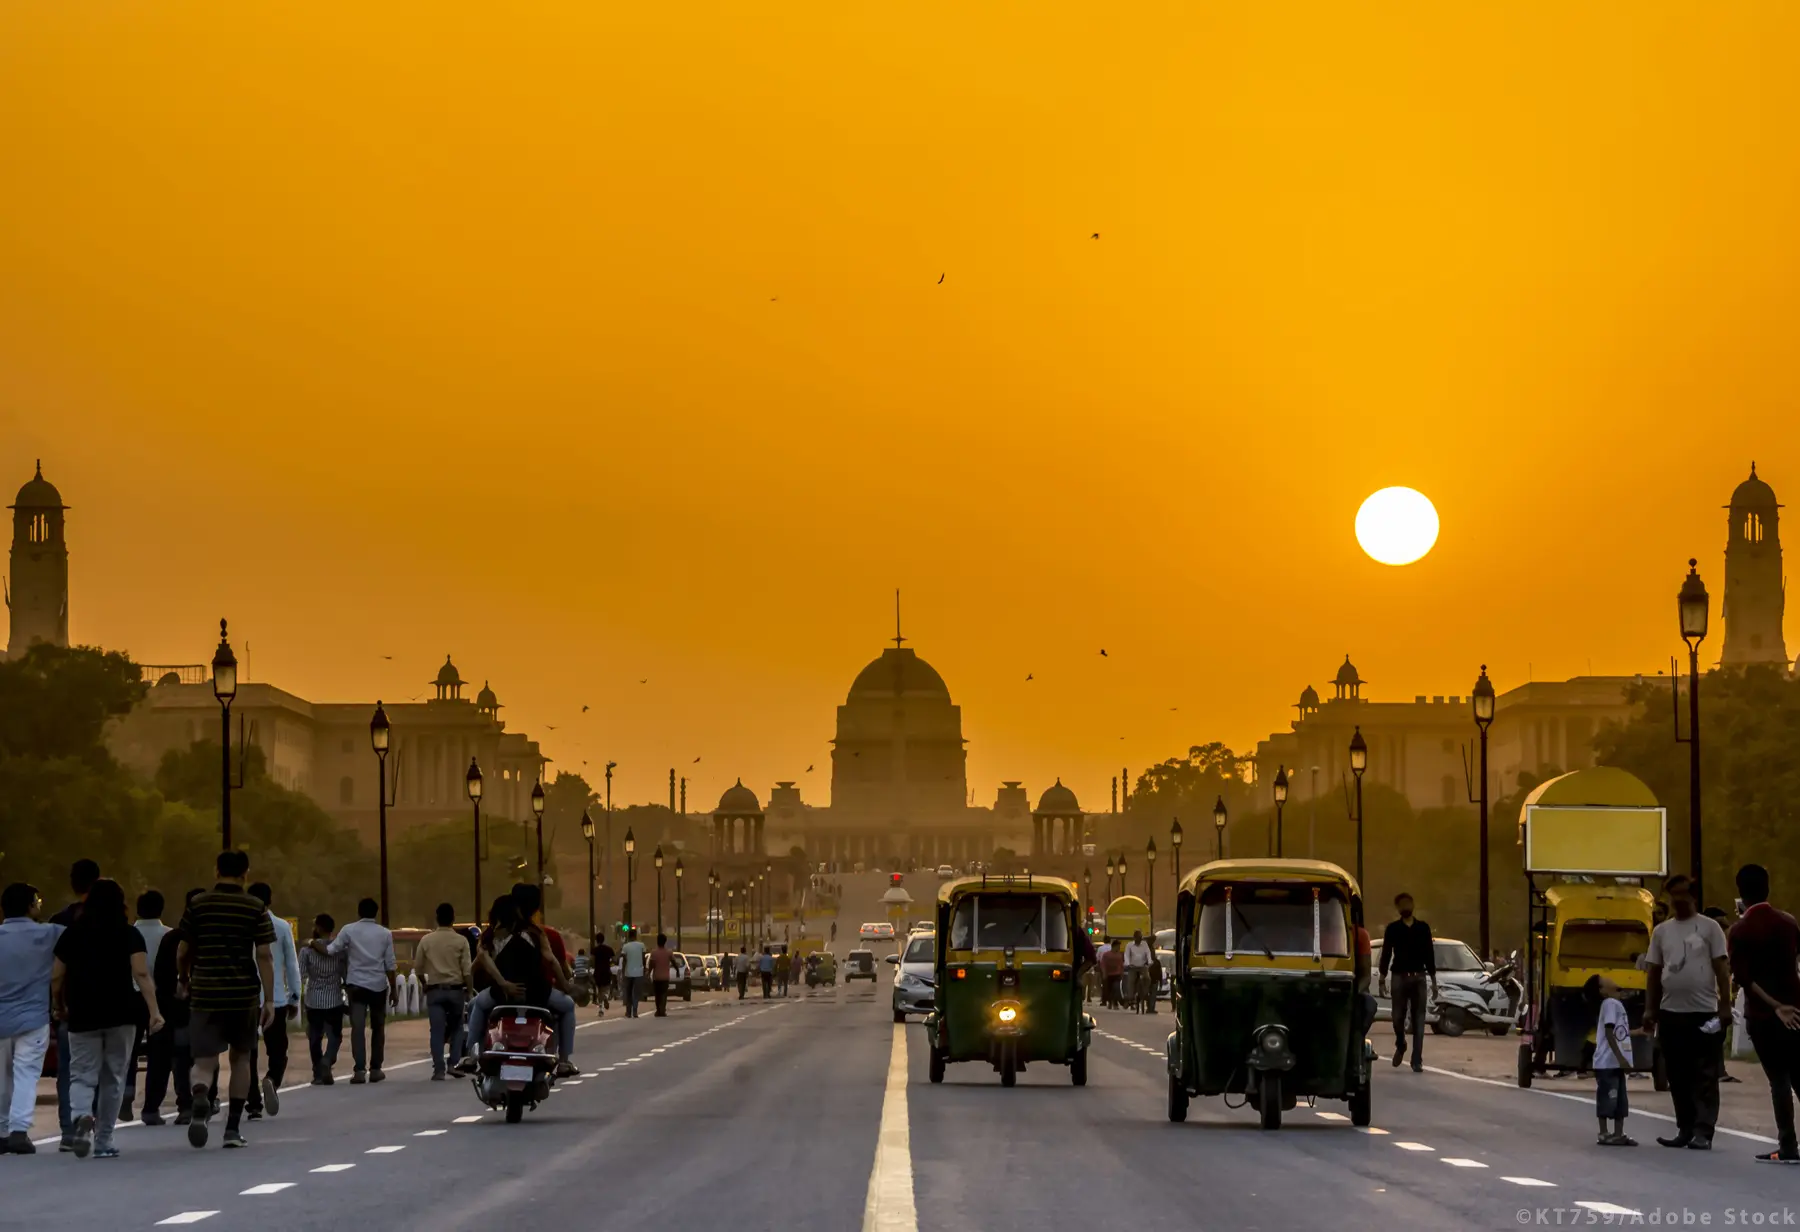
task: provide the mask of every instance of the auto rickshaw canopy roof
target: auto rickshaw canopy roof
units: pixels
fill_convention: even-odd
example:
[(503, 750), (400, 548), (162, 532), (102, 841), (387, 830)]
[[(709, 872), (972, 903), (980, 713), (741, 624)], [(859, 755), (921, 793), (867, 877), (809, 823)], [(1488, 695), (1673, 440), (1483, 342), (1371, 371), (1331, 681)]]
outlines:
[(1548, 905), (1555, 910), (1559, 921), (1576, 918), (1651, 920), (1656, 899), (1648, 889), (1638, 886), (1577, 883), (1559, 883), (1545, 888), (1544, 896)]
[(1027, 874), (982, 874), (951, 879), (940, 884), (937, 897), (940, 903), (951, 903), (970, 894), (983, 892), (1040, 893), (1068, 902), (1075, 902), (1078, 896), (1075, 884), (1062, 878)]
[(1214, 860), (1191, 871), (1180, 883), (1180, 892), (1196, 894), (1201, 883), (1218, 881), (1295, 880), (1309, 882), (1326, 882), (1344, 885), (1352, 895), (1360, 895), (1360, 888), (1352, 875), (1336, 864), (1326, 861), (1307, 859), (1264, 858)]
[(1152, 933), (1150, 909), (1144, 899), (1133, 895), (1123, 895), (1113, 899), (1104, 912), (1105, 934), (1108, 938), (1130, 937), (1134, 932)]

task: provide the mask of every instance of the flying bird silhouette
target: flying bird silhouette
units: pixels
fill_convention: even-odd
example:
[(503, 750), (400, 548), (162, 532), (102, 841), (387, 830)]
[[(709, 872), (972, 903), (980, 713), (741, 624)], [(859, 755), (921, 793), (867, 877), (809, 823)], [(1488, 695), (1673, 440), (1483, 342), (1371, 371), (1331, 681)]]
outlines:
[(584, 704), (581, 708), (581, 712), (584, 713), (588, 712), (589, 706)]
[(1034, 680), (1034, 676), (1032, 673), (1028, 673), (1027, 677), (1025, 678), (1027, 682)]
[(809, 764), (809, 765), (806, 769), (807, 773), (813, 772), (814, 766)]
[(1090, 238), (1096, 240), (1100, 238), (1100, 232), (1093, 232)]
[(647, 684), (647, 679), (641, 679), (639, 684)]
[(941, 273), (938, 282), (941, 285), (944, 281), (947, 274), (947, 270), (945, 273)]
[(392, 660), (394, 656), (390, 655), (381, 655), (380, 657), (385, 660)]
[(1103, 648), (1099, 650), (1100, 657), (1109, 657), (1106, 650)]
[(546, 724), (546, 729), (552, 731), (556, 730), (556, 726)]
[(693, 764), (697, 764), (701, 761), (701, 757), (697, 757), (693, 759)]

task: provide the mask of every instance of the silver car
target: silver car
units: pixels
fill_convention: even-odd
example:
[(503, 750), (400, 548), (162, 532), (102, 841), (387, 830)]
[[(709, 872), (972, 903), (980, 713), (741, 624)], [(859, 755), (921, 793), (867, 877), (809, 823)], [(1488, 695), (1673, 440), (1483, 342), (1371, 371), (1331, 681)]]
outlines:
[(936, 939), (934, 934), (919, 934), (912, 937), (901, 954), (888, 956), (887, 961), (896, 965), (893, 996), (894, 1022), (905, 1022), (910, 1014), (925, 1014), (935, 1007), (935, 957)]

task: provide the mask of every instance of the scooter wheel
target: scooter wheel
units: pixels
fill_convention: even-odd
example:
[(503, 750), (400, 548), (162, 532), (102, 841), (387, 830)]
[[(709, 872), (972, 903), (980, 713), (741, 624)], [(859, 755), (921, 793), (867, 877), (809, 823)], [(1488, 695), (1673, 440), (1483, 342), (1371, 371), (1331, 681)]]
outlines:
[(525, 1106), (525, 1093), (521, 1091), (509, 1091), (506, 1096), (505, 1111), (505, 1119), (508, 1124), (518, 1124), (522, 1119)]

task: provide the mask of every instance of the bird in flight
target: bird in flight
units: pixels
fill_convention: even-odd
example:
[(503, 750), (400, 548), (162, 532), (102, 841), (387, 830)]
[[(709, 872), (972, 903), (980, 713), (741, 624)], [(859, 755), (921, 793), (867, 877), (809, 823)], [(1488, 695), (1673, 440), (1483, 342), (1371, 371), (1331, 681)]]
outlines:
[(809, 764), (809, 765), (806, 769), (807, 773), (813, 772), (814, 766)]
[(586, 713), (589, 709), (589, 705), (583, 705), (581, 709), (581, 713)]
[(390, 655), (383, 655), (379, 656), (385, 660), (392, 660), (394, 656)]
[(552, 731), (556, 730), (556, 726), (546, 724), (546, 729)]
[(1027, 682), (1034, 680), (1034, 676), (1032, 673), (1028, 673), (1027, 677), (1025, 678)]
[(1100, 232), (1093, 232), (1090, 238), (1096, 240), (1100, 238)]
[(1103, 648), (1099, 650), (1100, 657), (1109, 657), (1107, 651)]
[(647, 679), (641, 679), (639, 684), (647, 684)]
[(941, 273), (938, 282), (941, 285), (944, 281), (947, 274), (947, 270), (945, 273)]
[(697, 764), (701, 761), (701, 757), (697, 757), (693, 759), (693, 764)]
[(770, 297), (769, 302), (777, 302), (779, 298), (778, 296), (774, 297)]

